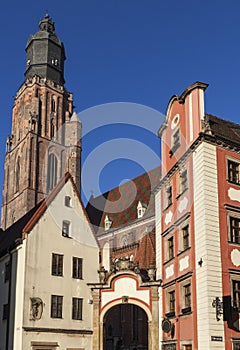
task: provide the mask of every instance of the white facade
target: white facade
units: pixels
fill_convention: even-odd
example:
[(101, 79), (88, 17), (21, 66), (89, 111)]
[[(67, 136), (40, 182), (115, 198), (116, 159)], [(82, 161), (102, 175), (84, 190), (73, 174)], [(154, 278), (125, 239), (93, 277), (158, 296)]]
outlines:
[[(32, 349), (81, 349), (88, 350), (92, 349), (92, 308), (91, 291), (87, 283), (98, 282), (98, 275), (97, 271), (99, 252), (98, 246), (83, 208), (70, 178), (57, 193), (52, 201), (46, 200), (49, 204), (42, 214), (43, 206), (39, 208), (27, 225), (24, 231), (25, 238), (13, 256), (12, 276), (17, 276), (15, 283), (11, 283), (12, 294), (11, 309), (11, 315), (15, 314), (15, 318), (9, 330), (9, 339), (13, 338), (13, 345), (9, 343), (9, 349), (19, 350)], [(51, 295), (62, 296), (62, 317), (51, 317)], [(52, 275), (53, 258), (52, 254), (63, 255), (62, 275)], [(72, 298), (82, 299), (82, 319), (72, 319)], [(82, 278), (73, 278), (73, 257), (82, 259)], [(0, 290), (5, 292), (1, 295), (1, 305), (8, 303), (8, 285), (1, 276), (1, 283)], [(32, 298), (39, 298), (42, 302), (42, 310), (37, 317), (33, 317)], [(6, 331), (7, 320), (0, 320), (1, 337), (0, 342), (0, 348), (5, 350), (5, 340), (3, 335)], [(62, 221), (69, 222), (69, 236), (62, 236)], [(5, 270), (5, 262), (8, 257), (4, 257), (0, 263), (1, 272)], [(66, 195), (71, 198), (71, 206), (66, 206), (65, 199)], [(31, 224), (31, 220), (36, 221)]]

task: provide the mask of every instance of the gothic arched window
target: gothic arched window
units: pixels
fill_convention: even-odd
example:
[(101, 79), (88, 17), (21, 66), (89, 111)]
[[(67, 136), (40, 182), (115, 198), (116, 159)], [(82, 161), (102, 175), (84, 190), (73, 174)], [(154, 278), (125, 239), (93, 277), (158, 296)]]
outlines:
[(55, 134), (54, 121), (52, 117), (50, 127), (50, 137), (53, 138), (54, 138)]
[(16, 166), (15, 181), (16, 192), (19, 191), (20, 175), (20, 156), (18, 156)]
[(58, 164), (57, 159), (55, 155), (51, 153), (48, 157), (48, 166), (47, 183), (47, 191), (48, 191), (52, 190), (55, 186), (57, 182), (57, 166)]

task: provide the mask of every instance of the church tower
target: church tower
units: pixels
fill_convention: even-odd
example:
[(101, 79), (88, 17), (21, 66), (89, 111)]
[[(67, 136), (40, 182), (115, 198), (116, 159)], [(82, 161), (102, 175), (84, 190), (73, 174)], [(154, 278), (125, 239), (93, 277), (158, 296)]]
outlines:
[(73, 110), (72, 94), (67, 91), (64, 86), (64, 62), (66, 58), (63, 44), (55, 33), (54, 23), (47, 13), (39, 24), (39, 31), (35, 34), (30, 36), (26, 46), (26, 61), (25, 80), (16, 93), (12, 114), (12, 135), (7, 137), (2, 205), (2, 228), (6, 229), (41, 201), (53, 188), (66, 171), (70, 172), (80, 192), (81, 146), (81, 124)]

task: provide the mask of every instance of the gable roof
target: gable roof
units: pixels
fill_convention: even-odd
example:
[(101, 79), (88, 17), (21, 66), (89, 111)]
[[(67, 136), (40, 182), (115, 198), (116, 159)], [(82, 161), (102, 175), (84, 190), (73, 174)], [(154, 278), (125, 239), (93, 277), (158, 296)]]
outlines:
[(45, 212), (56, 196), (63, 187), (69, 180), (72, 182), (73, 188), (78, 198), (84, 214), (86, 219), (89, 224), (94, 237), (97, 243), (93, 229), (87, 214), (82, 202), (77, 188), (71, 175), (67, 172), (60, 180), (58, 183), (48, 196), (16, 222), (5, 231), (0, 230), (0, 256), (4, 255), (9, 250), (22, 243), (22, 240), (26, 238), (26, 233), (29, 233), (33, 228)]
[(95, 198), (91, 196), (86, 208), (89, 217), (92, 223), (95, 227), (96, 232), (104, 231), (104, 219), (106, 214), (112, 220), (112, 224), (111, 228), (117, 228), (137, 220), (137, 207), (139, 200), (142, 204), (148, 206), (145, 215), (140, 219), (153, 216), (154, 214), (154, 196), (152, 193), (153, 189), (159, 184), (160, 178), (160, 166), (150, 171), (145, 173), (144, 173), (130, 181), (127, 182)]
[(12, 225), (5, 230), (6, 231), (0, 230), (0, 256), (4, 255), (10, 250), (22, 243), (22, 231), (25, 226), (29, 221), (30, 219), (36, 212), (42, 204), (43, 200), (38, 204), (38, 205), (33, 208), (17, 221)]

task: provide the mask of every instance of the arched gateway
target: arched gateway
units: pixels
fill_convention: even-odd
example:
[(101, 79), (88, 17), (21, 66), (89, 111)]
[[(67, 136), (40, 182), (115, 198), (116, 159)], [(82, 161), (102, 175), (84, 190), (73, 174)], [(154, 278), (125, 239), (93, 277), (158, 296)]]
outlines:
[(100, 283), (91, 285), (93, 300), (93, 350), (119, 350), (117, 349), (132, 350), (138, 349), (147, 350), (157, 350), (159, 347), (159, 336), (158, 289), (161, 283), (155, 280), (151, 272), (143, 279), (138, 269), (134, 267), (131, 261), (127, 258), (123, 258), (118, 260), (111, 272), (109, 273), (102, 268), (99, 272), (100, 278)]

